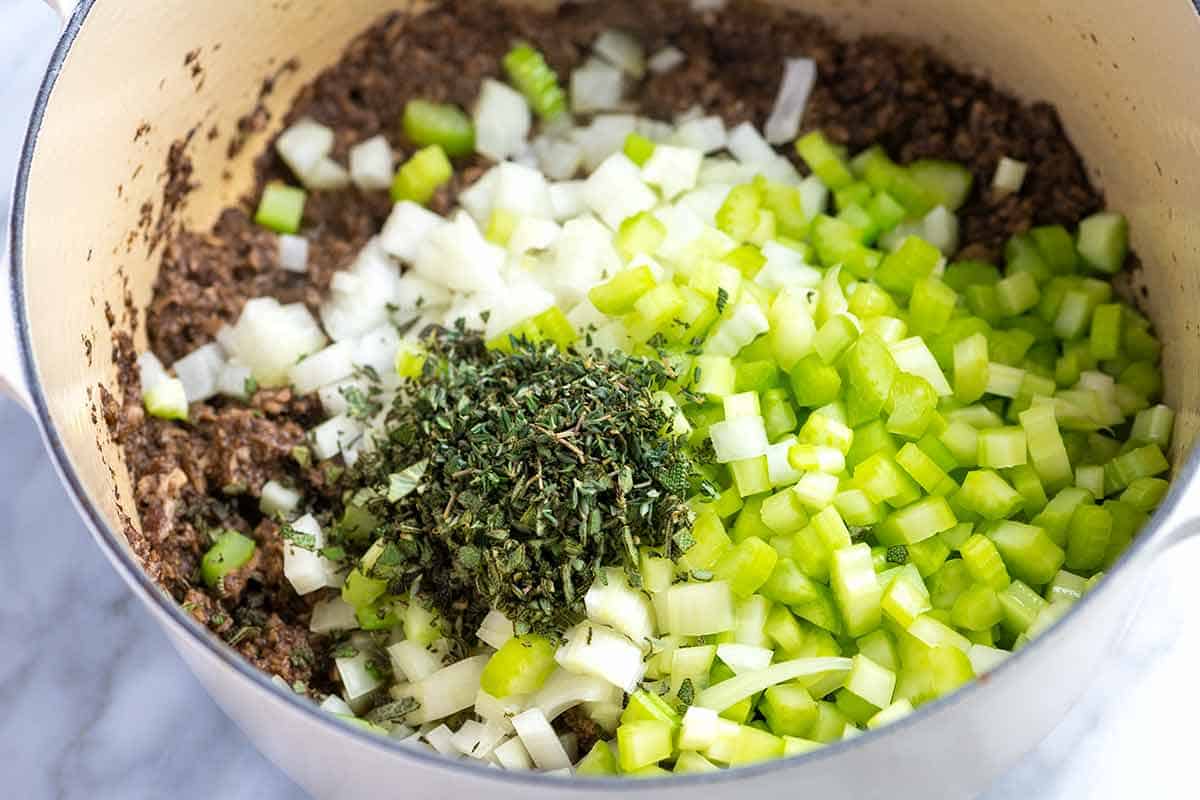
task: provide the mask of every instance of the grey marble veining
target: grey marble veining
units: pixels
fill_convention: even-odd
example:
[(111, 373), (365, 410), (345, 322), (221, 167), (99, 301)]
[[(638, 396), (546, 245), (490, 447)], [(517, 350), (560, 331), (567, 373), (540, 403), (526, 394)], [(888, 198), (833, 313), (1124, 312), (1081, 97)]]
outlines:
[[(281, 800), (301, 796), (292, 783), (263, 758), (202, 691), (153, 622), (119, 580), (88, 535), (45, 456), (35, 427), (15, 405), (0, 399), (0, 601), (0, 765), (5, 783), (4, 798), (137, 798)], [(1166, 553), (1155, 566), (1148, 595), (1132, 628), (1103, 670), (1097, 676), (1086, 698), (1045, 742), (987, 794), (986, 800), (1039, 798), (1113, 800), (1136, 797), (1180, 798), (1197, 796), (1192, 761), (1200, 695), (1193, 687), (1200, 658), (1200, 580), (1200, 543), (1192, 542)], [(57, 34), (57, 20), (35, 0), (0, 0), (0, 188), (0, 220), (6, 219), (9, 187), (26, 116), (44, 65)]]

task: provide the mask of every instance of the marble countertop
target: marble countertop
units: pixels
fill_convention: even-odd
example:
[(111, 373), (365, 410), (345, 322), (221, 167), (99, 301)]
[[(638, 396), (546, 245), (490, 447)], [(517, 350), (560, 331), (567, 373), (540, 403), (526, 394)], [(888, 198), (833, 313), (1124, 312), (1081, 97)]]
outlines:
[[(0, 707), (0, 761), (11, 798), (138, 798), (283, 800), (303, 794), (266, 760), (210, 700), (92, 542), (45, 455), (35, 426), (16, 405), (0, 398), (0, 586)], [(1131, 630), (1097, 676), (1085, 699), (1038, 748), (987, 793), (986, 800), (1048, 798), (1053, 800), (1194, 797), (1192, 720), (1200, 714), (1200, 693), (1190, 690), (1200, 658), (1200, 580), (1200, 542), (1190, 542), (1164, 554), (1153, 568), (1152, 587)], [(42, 71), (57, 36), (58, 22), (37, 0), (0, 0), (0, 165), (0, 220), (7, 220), (7, 195), (26, 118)]]

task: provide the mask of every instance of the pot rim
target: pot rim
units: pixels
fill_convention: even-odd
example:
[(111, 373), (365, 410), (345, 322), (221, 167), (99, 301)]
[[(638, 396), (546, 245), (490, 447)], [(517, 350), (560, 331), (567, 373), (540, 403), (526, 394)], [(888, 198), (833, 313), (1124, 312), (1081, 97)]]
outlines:
[[(92, 535), (127, 584), (157, 616), (222, 662), (234, 675), (285, 702), (331, 733), (355, 739), (358, 745), (383, 751), (406, 763), (435, 770), (447, 777), (489, 779), (515, 786), (550, 788), (569, 784), (572, 790), (597, 792), (649, 790), (666, 785), (673, 787), (724, 785), (757, 776), (796, 769), (905, 732), (954, 705), (971, 699), (1025, 662), (1025, 652), (1045, 647), (1049, 639), (1078, 615), (1079, 608), (1096, 601), (1094, 595), (1114, 590), (1107, 578), (1082, 597), (1066, 615), (987, 674), (986, 679), (976, 679), (947, 696), (923, 705), (897, 722), (854, 738), (833, 743), (806, 754), (698, 775), (682, 775), (650, 781), (633, 778), (599, 778), (582, 781), (570, 776), (490, 769), (482, 761), (448, 759), (439, 754), (410, 747), (339, 720), (309, 700), (281, 687), (195, 620), (143, 570), (120, 536), (91, 502), (50, 415), (47, 400), (36, 371), (24, 294), (24, 255), (23, 238), (28, 189), (40, 131), (57, 78), (96, 0), (82, 0), (71, 15), (55, 48), (38, 91), (19, 158), (9, 231), (11, 304), (15, 314), (18, 355), (38, 427), (55, 468)], [(1168, 519), (1200, 472), (1200, 450), (1193, 450), (1173, 480), (1167, 497), (1109, 573), (1124, 572), (1134, 558), (1152, 557), (1159, 546), (1170, 539)], [(1192, 1), (1200, 16), (1200, 0)]]

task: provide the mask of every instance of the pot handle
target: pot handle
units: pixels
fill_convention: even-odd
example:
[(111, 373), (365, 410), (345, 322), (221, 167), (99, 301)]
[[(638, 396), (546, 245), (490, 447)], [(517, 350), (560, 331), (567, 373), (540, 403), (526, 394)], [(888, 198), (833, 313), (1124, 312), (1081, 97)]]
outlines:
[(15, 308), (16, 300), (14, 278), (9, 253), (0, 254), (0, 338), (0, 394), (6, 395), (17, 401), (27, 411), (32, 408), (31, 398), (23, 378), (17, 342), (17, 334)]

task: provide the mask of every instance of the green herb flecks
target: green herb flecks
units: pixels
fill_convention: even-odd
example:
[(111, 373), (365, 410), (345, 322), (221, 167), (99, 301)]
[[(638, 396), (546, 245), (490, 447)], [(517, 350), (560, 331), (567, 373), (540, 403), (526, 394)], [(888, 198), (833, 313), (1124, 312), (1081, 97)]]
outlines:
[(673, 377), (660, 362), (617, 354), (580, 355), (516, 340), (511, 354), (486, 349), (481, 338), (461, 330), (433, 332), (425, 342), (429, 355), (422, 378), (411, 382), (388, 413), (385, 441), (344, 475), (345, 496), (362, 498), (394, 557), (374, 561), (371, 577), (385, 578), (395, 595), (413, 591), (437, 608), (456, 630), (469, 632), (488, 610), (495, 607), (528, 630), (556, 634), (583, 617), (582, 598), (600, 566), (622, 565), (636, 582), (639, 547), (651, 546), (669, 555), (688, 541), (689, 515), (685, 501), (693, 469), (680, 440), (667, 435), (670, 421), (653, 395)]

